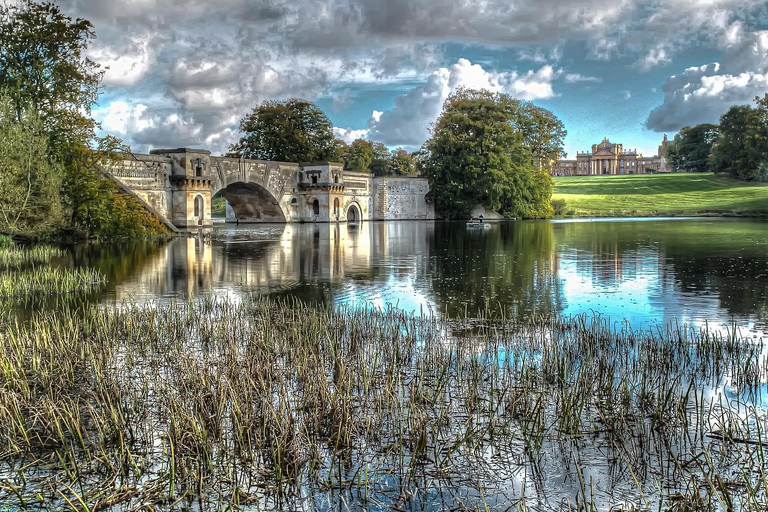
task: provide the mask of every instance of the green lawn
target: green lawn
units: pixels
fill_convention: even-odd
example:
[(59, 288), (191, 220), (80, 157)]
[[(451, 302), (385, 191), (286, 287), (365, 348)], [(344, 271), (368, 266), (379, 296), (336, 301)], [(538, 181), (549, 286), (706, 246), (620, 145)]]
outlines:
[[(565, 199), (567, 203), (566, 210), (570, 215), (586, 216), (635, 215), (692, 214), (740, 212), (768, 214), (768, 184), (755, 184), (737, 181), (708, 173), (678, 173), (672, 174), (565, 177), (554, 177), (555, 187), (552, 200)], [(749, 210), (762, 210), (762, 212), (744, 212)]]

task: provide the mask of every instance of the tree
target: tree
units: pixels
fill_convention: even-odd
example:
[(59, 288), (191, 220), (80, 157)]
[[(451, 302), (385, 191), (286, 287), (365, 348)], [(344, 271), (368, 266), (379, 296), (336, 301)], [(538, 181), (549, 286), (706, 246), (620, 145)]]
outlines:
[(364, 172), (369, 172), (377, 176), (413, 176), (417, 174), (417, 170), (415, 157), (403, 149), (389, 151), (387, 147), (383, 144), (362, 139), (357, 139), (344, 148), (341, 156), (345, 163), (345, 170)]
[(344, 149), (341, 156), (345, 164), (345, 170), (364, 172), (369, 172), (369, 167), (374, 157), (373, 142), (362, 139), (357, 139)]
[(372, 160), (368, 170), (376, 176), (387, 176), (392, 174), (390, 163), (390, 150), (383, 144), (375, 141), (372, 145)]
[[(12, 6), (0, 5), (0, 88), (7, 96), (17, 122), (36, 127), (32, 131), (39, 135), (34, 119), (38, 117), (40, 128), (47, 138), (45, 147), (34, 137), (37, 174), (41, 176), (48, 175), (49, 179), (34, 181), (34, 196), (49, 196), (52, 203), (58, 202), (70, 213), (65, 228), (73, 229), (87, 236), (124, 236), (134, 233), (146, 234), (164, 232), (165, 228), (132, 197), (119, 193), (115, 185), (104, 177), (99, 168), (107, 156), (94, 148), (103, 147), (106, 140), (95, 137), (96, 122), (90, 117), (91, 109), (98, 97), (98, 85), (104, 72), (86, 54), (87, 46), (95, 36), (90, 21), (68, 17), (53, 3), (37, 3), (31, 0), (21, 0)], [(49, 165), (63, 169), (63, 179), (59, 180), (46, 170)], [(101, 222), (93, 222), (93, 216), (84, 213), (100, 211)]]
[(672, 143), (667, 146), (666, 157), (671, 167), (677, 171), (690, 172), (701, 172), (709, 170), (709, 160), (713, 145), (719, 136), (719, 126), (710, 124), (702, 124), (692, 127), (683, 127), (675, 137)]
[(390, 165), (391, 174), (398, 176), (414, 176), (418, 174), (416, 160), (414, 155), (403, 149), (399, 149), (391, 152)]
[(5, 95), (0, 97), (0, 232), (13, 235), (36, 236), (46, 235), (62, 226), (63, 212), (60, 197), (63, 172), (61, 165), (48, 159), (48, 137), (40, 118), (33, 109), (19, 109), (15, 99)]
[(549, 170), (556, 160), (564, 156), (564, 140), (566, 133), (563, 123), (550, 111), (528, 102), (512, 100), (509, 107), (516, 110), (513, 119), (517, 129), (523, 134), (524, 144), (530, 148), (534, 164)]
[(762, 98), (756, 98), (756, 108), (744, 105), (732, 106), (720, 119), (720, 135), (713, 148), (709, 167), (716, 173), (727, 173), (737, 179), (752, 181), (768, 181), (768, 93)]
[(521, 103), (507, 95), (475, 90), (458, 90), (447, 99), (435, 126), (432, 138), (425, 143), (420, 163), (424, 174), (430, 179), (430, 197), (434, 202), (438, 213), (449, 218), (466, 218), (477, 204), (481, 204), (488, 210), (499, 212), (508, 217), (539, 218), (550, 216), (552, 212), (551, 201), (552, 181), (546, 169), (535, 165), (531, 142), (536, 138), (522, 128), (527, 125), (526, 112), (520, 108)]
[(284, 101), (264, 101), (240, 121), (240, 130), (244, 134), (239, 141), (229, 148), (232, 153), (248, 158), (263, 160), (295, 162), (336, 161), (340, 156), (340, 148), (333, 134), (331, 123), (323, 111), (313, 104), (301, 99), (291, 99)]
[(18, 120), (30, 108), (37, 112), (50, 139), (49, 150), (66, 159), (72, 146), (85, 145), (89, 147), (96, 124), (90, 117), (91, 108), (98, 98), (98, 85), (103, 74), (98, 65), (85, 55), (89, 43), (95, 36), (90, 22), (83, 19), (74, 19), (65, 15), (54, 3), (36, 3), (30, 0), (24, 0), (16, 5), (0, 6), (0, 88), (8, 94), (13, 102)]

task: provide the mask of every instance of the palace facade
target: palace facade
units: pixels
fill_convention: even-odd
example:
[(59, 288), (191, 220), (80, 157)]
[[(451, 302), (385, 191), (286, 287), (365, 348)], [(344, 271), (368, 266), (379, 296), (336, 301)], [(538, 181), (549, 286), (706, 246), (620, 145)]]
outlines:
[(554, 176), (640, 174), (662, 172), (669, 172), (664, 154), (668, 142), (666, 134), (662, 143), (658, 148), (657, 155), (646, 157), (634, 150), (624, 149), (623, 144), (613, 143), (606, 137), (601, 143), (592, 145), (592, 152), (577, 152), (576, 159), (556, 161), (550, 172)]

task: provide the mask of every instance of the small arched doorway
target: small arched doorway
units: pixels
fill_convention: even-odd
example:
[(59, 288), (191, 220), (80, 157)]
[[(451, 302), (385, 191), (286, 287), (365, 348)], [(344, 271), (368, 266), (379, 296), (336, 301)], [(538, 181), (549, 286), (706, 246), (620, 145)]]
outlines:
[(204, 219), (204, 200), (201, 195), (197, 195), (194, 200), (194, 216), (197, 220), (197, 224), (202, 224)]
[(340, 221), (340, 206), (339, 199), (335, 197), (334, 202), (334, 216), (336, 221)]
[(361, 212), (357, 204), (352, 203), (347, 210), (347, 215), (346, 213), (347, 222), (352, 223), (358, 223), (362, 221), (362, 217)]

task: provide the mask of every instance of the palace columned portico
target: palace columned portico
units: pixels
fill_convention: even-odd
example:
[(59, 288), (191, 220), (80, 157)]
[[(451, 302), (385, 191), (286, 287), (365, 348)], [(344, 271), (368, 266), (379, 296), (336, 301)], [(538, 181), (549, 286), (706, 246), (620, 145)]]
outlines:
[(663, 141), (658, 150), (657, 155), (650, 157), (645, 157), (634, 149), (624, 149), (623, 144), (613, 143), (606, 137), (600, 144), (593, 144), (591, 152), (577, 152), (576, 159), (556, 161), (551, 170), (551, 174), (555, 176), (590, 175), (611, 175), (642, 174), (656, 172), (667, 172), (666, 163), (664, 152), (668, 141), (665, 135)]

